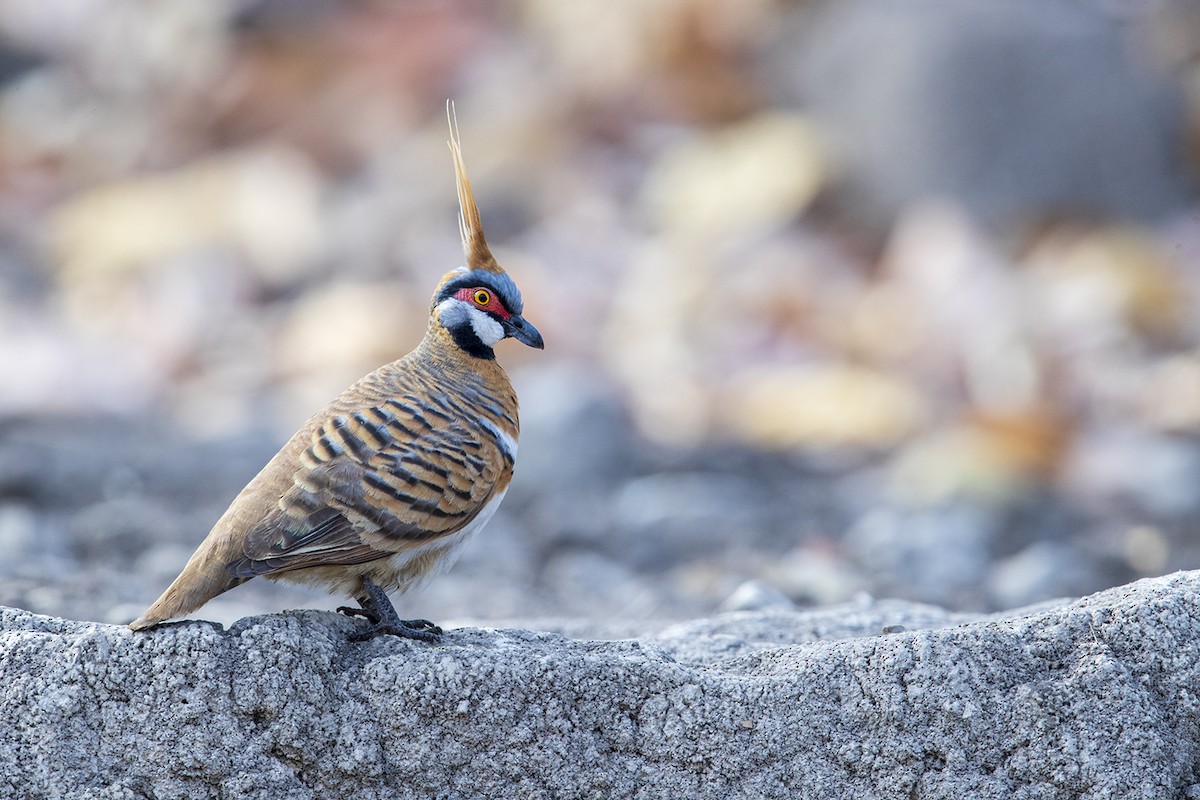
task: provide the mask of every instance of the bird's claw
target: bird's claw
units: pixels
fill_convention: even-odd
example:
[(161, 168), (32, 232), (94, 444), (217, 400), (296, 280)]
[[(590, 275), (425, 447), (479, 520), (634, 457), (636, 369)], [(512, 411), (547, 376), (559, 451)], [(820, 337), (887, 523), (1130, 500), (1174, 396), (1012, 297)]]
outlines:
[(373, 623), (378, 623), (379, 619), (378, 615), (368, 609), (343, 606), (339, 606), (336, 611), (349, 617), (356, 617), (360, 616), (365, 618)]
[(402, 625), (408, 628), (419, 630), (427, 630), (436, 635), (443, 634), (442, 628), (429, 620), (425, 619), (413, 619), (411, 620), (401, 620)]
[[(398, 620), (394, 623), (377, 622), (363, 629), (351, 633), (348, 638), (352, 641), (366, 641), (383, 634), (388, 634), (430, 643), (437, 642), (442, 634), (442, 629), (426, 620), (414, 620), (410, 621)], [(424, 625), (415, 625), (411, 623), (424, 623)]]

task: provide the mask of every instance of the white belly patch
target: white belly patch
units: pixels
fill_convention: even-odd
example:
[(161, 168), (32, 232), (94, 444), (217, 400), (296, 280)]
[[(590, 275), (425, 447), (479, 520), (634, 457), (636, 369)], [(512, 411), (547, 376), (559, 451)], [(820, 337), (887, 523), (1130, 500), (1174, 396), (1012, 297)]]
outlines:
[(492, 518), (507, 492), (507, 488), (492, 498), (468, 524), (454, 534), (428, 542), (415, 548), (399, 553), (393, 557), (392, 562), (401, 572), (406, 563), (415, 558), (434, 550), (443, 551), (433, 569), (418, 578), (418, 584), (436, 575), (443, 574), (451, 568), (460, 556), (462, 549)]

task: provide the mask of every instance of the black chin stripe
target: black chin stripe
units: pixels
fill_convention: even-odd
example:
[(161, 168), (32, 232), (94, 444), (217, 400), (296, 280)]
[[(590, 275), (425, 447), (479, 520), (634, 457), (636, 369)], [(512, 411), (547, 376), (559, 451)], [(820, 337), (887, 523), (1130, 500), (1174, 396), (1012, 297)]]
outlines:
[(495, 360), (494, 350), (483, 343), (475, 333), (471, 325), (467, 323), (448, 329), (456, 344), (469, 355), (486, 360)]

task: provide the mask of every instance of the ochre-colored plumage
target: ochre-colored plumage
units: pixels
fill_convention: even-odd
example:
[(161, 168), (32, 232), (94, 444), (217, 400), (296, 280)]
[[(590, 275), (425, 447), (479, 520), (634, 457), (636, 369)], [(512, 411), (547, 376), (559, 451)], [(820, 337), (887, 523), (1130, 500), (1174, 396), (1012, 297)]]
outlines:
[(239, 494), (164, 594), (130, 627), (138, 631), (194, 611), (215, 596), (257, 576), (314, 584), (358, 598), (362, 609), (340, 609), (370, 619), (365, 635), (385, 632), (429, 640), (441, 632), (427, 620), (399, 621), (384, 592), (406, 589), (451, 565), (459, 548), (486, 523), (504, 495), (513, 472), (519, 432), (517, 396), (491, 348), (509, 336), (533, 347), (542, 347), (541, 335), (522, 316), (521, 294), (487, 248), (465, 169), (451, 110), (451, 143), (460, 201), (460, 225), (467, 265), (445, 275), (435, 290), (427, 333), (415, 350), (361, 379), (309, 420)]
[(457, 121), (452, 104), (448, 104), (448, 116), (451, 132), (451, 137), (448, 143), (451, 151), (455, 172), (459, 205), (459, 229), (468, 269), (476, 269), (500, 274), (504, 270), (497, 264), (486, 243), (479, 211), (475, 201), (463, 159)]

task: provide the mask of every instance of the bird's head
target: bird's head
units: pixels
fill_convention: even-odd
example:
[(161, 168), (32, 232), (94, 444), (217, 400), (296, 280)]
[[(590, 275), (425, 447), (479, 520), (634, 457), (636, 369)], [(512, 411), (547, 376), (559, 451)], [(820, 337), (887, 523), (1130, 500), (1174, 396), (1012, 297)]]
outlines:
[(433, 295), (432, 319), (447, 330), (459, 347), (472, 356), (489, 359), (494, 358), (493, 348), (501, 339), (512, 338), (538, 350), (544, 347), (543, 339), (535, 327), (524, 319), (521, 293), (511, 278), (496, 261), (485, 241), (478, 208), (475, 202), (462, 157), (461, 144), (452, 104), (447, 104), (451, 135), (449, 143), (454, 163), (460, 210), (459, 227), (467, 264), (445, 275)]
[(493, 347), (504, 338), (513, 338), (531, 347), (542, 349), (544, 345), (542, 337), (535, 327), (522, 317), (523, 305), (520, 291), (507, 273), (476, 269), (460, 268), (445, 276), (433, 298), (433, 313), (436, 320), (447, 330), (458, 345), (470, 355), (489, 359), (494, 358)]

